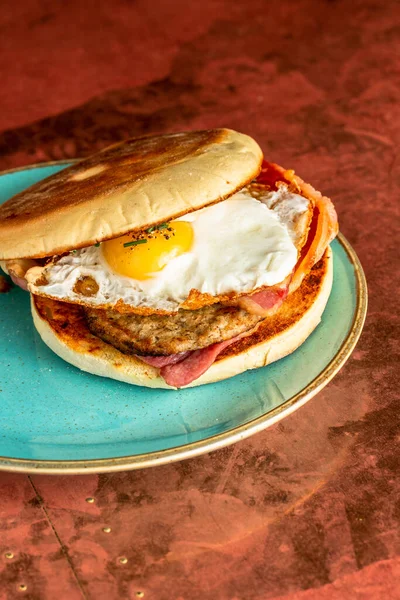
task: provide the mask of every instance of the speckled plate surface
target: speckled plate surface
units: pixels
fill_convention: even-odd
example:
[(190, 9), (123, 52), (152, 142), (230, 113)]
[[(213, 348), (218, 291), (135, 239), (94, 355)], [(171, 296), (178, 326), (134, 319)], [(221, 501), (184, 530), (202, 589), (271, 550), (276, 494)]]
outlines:
[[(367, 291), (364, 275), (355, 253), (343, 237), (339, 236), (332, 244), (334, 256), (334, 280), (332, 292), (321, 323), (309, 338), (296, 352), (272, 365), (240, 375), (225, 381), (192, 389), (176, 391), (141, 388), (84, 373), (61, 360), (44, 345), (34, 329), (30, 313), (28, 294), (17, 288), (0, 297), (0, 469), (18, 471), (65, 473), (94, 472), (140, 468), (190, 457), (233, 443), (269, 426), (302, 405), (326, 385), (348, 358), (361, 332), (367, 308)], [(37, 181), (56, 172), (70, 164), (63, 162), (8, 172), (0, 176), (0, 203)]]

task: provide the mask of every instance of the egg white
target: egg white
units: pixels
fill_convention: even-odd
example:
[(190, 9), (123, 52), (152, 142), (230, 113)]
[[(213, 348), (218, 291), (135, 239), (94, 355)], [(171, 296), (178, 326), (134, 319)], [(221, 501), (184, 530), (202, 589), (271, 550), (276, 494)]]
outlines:
[[(183, 216), (179, 220), (190, 222), (193, 228), (194, 238), (191, 250), (173, 259), (161, 270), (148, 279), (141, 281), (120, 275), (109, 266), (103, 255), (101, 247), (94, 246), (74, 251), (46, 267), (44, 271), (48, 284), (39, 287), (40, 292), (55, 298), (81, 301), (88, 305), (112, 305), (120, 300), (128, 305), (170, 311), (177, 310), (193, 289), (216, 296), (230, 292), (245, 293), (262, 286), (271, 286), (284, 280), (292, 271), (297, 261), (296, 234), (295, 224), (297, 217), (308, 210), (309, 201), (301, 196), (289, 192), (285, 186), (276, 191), (259, 195), (256, 200), (248, 191), (241, 191), (227, 200)], [(73, 289), (77, 280), (89, 275), (97, 282), (99, 289), (95, 296), (87, 297), (76, 293)]]

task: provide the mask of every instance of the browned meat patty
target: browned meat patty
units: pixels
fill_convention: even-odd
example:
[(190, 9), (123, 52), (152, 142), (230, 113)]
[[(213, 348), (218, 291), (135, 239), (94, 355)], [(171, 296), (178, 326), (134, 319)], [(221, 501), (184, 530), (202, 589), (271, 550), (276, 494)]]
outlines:
[(84, 308), (89, 329), (92, 333), (126, 354), (155, 355), (168, 355), (203, 348), (212, 344), (229, 339), (253, 328), (263, 317), (251, 314), (238, 307), (216, 304), (193, 311), (181, 310), (170, 315), (160, 315), (156, 314), (145, 316), (132, 313), (124, 314), (111, 310)]

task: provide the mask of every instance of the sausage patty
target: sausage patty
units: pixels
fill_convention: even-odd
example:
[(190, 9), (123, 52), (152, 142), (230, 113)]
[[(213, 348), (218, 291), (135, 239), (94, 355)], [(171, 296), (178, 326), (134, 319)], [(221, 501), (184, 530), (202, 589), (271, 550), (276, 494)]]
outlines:
[(219, 303), (196, 310), (181, 310), (170, 315), (162, 315), (156, 314), (144, 316), (132, 313), (124, 314), (111, 310), (84, 308), (89, 329), (92, 333), (126, 354), (151, 355), (167, 355), (204, 348), (212, 344), (224, 341), (232, 338), (255, 327), (263, 318), (258, 315), (251, 314), (236, 306), (226, 306)]

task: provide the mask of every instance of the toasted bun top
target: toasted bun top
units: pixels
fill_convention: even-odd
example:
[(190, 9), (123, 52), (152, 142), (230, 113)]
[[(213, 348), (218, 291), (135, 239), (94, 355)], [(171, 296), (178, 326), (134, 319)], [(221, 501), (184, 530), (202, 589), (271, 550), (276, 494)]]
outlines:
[[(333, 267), (333, 257), (329, 246), (321, 259), (304, 279), (300, 287), (288, 297), (276, 313), (262, 321), (253, 334), (239, 340), (224, 350), (206, 372), (187, 387), (191, 387), (228, 378), (247, 370), (264, 366), (281, 358), (292, 352), (305, 341), (318, 324), (329, 297), (332, 285)], [(146, 364), (136, 357), (123, 354), (117, 349), (90, 333), (81, 307), (33, 295), (31, 307), (35, 326), (44, 342), (61, 358), (83, 370), (98, 375), (112, 378), (136, 385), (160, 388), (170, 387), (161, 377), (157, 368)]]
[(229, 197), (257, 176), (261, 167), (262, 151), (256, 142), (248, 136), (228, 129), (209, 130), (134, 138), (112, 146), (30, 187), (0, 206), (0, 259), (43, 257), (61, 253), (121, 235), (130, 231), (140, 230), (201, 208)]

